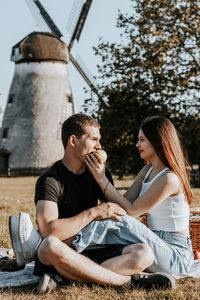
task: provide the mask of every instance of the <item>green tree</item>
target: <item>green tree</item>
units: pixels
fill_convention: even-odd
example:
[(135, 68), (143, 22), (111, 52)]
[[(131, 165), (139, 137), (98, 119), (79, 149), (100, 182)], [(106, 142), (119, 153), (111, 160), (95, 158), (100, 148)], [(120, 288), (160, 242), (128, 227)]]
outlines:
[[(188, 124), (197, 124), (200, 118), (200, 19), (199, 0), (167, 0), (163, 1), (157, 0), (133, 0), (129, 14), (118, 14), (117, 26), (122, 33), (122, 44), (110, 43), (101, 41), (98, 47), (94, 49), (96, 54), (101, 56), (102, 64), (98, 66), (101, 82), (99, 89), (102, 94), (102, 98), (98, 100), (96, 110), (92, 112), (100, 121), (102, 128), (102, 141), (110, 156), (109, 158), (111, 169), (121, 176), (126, 173), (136, 171), (141, 167), (141, 163), (138, 159), (135, 148), (138, 126), (147, 115), (158, 114), (165, 115), (175, 122), (182, 135), (186, 137), (189, 128), (199, 136), (200, 134)], [(85, 107), (87, 111), (93, 98), (86, 100)], [(186, 140), (191, 149), (195, 146)], [(190, 154), (190, 159), (194, 158), (191, 151)], [(195, 160), (200, 161), (198, 156)]]

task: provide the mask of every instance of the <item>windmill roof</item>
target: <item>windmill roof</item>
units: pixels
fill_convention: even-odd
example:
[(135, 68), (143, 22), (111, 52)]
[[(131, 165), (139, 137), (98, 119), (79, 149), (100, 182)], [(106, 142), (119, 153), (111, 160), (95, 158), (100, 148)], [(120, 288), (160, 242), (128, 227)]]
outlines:
[(11, 61), (20, 62), (25, 61), (29, 62), (30, 61), (43, 61), (41, 60), (59, 61), (67, 63), (69, 60), (69, 56), (68, 49), (65, 43), (53, 34), (48, 32), (32, 32), (15, 45), (12, 47)]

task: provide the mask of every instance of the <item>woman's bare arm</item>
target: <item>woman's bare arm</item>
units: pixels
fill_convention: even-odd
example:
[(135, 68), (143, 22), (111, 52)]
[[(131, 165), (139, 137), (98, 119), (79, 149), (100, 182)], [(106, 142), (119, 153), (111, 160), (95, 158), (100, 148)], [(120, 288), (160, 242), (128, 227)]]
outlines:
[(136, 177), (133, 183), (129, 188), (128, 190), (124, 195), (124, 197), (132, 203), (134, 201), (139, 197), (140, 189), (141, 191), (142, 182), (147, 172), (151, 166), (150, 164), (146, 165), (140, 170), (140, 171)]
[[(142, 196), (138, 197), (138, 189), (141, 183), (143, 175), (144, 175), (142, 170), (135, 185), (137, 190), (133, 192), (134, 186), (133, 184), (130, 190), (127, 194), (128, 200), (117, 191), (114, 186), (110, 183), (105, 175), (104, 165), (100, 162), (94, 157), (87, 156), (86, 161), (87, 166), (89, 167), (94, 177), (98, 183), (105, 195), (108, 201), (116, 203), (126, 210), (128, 214), (135, 217), (139, 216), (144, 213), (156, 206), (170, 196), (179, 193), (180, 187), (177, 177), (172, 173), (165, 173), (160, 176), (152, 185), (147, 192), (145, 192)], [(131, 196), (133, 196), (133, 200), (132, 201)]]

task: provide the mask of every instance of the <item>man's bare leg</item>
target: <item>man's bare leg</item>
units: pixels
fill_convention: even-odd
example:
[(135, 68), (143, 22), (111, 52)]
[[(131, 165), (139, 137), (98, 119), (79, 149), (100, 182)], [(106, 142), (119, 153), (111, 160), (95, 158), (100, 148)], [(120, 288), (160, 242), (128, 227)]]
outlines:
[[(62, 242), (57, 238), (52, 236), (45, 239), (40, 246), (38, 250), (38, 256), (41, 262), (47, 265), (53, 265), (57, 271), (63, 275), (67, 278), (74, 280), (86, 282), (94, 282), (100, 284), (119, 286), (130, 283), (131, 277), (127, 275), (133, 274), (133, 270), (129, 270), (126, 274), (120, 274), (112, 270), (114, 263), (114, 258), (118, 264), (119, 257), (113, 258), (111, 263), (107, 263), (111, 270), (103, 266), (97, 264), (88, 258), (78, 253)], [(123, 257), (123, 262), (127, 264), (130, 260), (130, 253), (128, 253), (130, 249), (125, 249)], [(122, 266), (122, 263), (119, 265)]]
[(141, 272), (150, 266), (154, 261), (154, 255), (152, 250), (148, 245), (142, 244), (134, 244), (125, 247), (121, 255), (117, 257), (112, 258), (102, 263), (101, 266), (121, 275), (130, 275), (137, 274)]

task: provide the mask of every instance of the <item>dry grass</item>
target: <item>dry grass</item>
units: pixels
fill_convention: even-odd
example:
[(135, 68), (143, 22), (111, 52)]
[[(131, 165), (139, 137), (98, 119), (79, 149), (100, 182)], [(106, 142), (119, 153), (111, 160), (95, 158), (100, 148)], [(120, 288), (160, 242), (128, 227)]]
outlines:
[[(32, 300), (45, 299), (52, 300), (56, 299), (85, 300), (102, 300), (114, 299), (116, 300), (121, 299), (125, 300), (132, 299), (156, 299), (167, 299), (180, 300), (192, 299), (196, 300), (199, 299), (200, 284), (200, 280), (189, 278), (177, 281), (177, 288), (173, 291), (168, 290), (162, 291), (157, 290), (148, 292), (143, 290), (131, 290), (128, 288), (120, 288), (102, 287), (95, 285), (87, 285), (74, 283), (65, 288), (60, 289), (47, 295), (39, 296), (35, 294), (35, 286), (30, 286), (21, 288), (3, 289), (0, 293), (0, 300), (9, 300), (13, 299)], [(11, 244), (8, 231), (8, 219), (10, 215), (18, 215), (22, 211), (29, 213), (33, 222), (35, 223), (35, 208), (33, 200), (34, 196), (34, 188), (37, 177), (25, 177), (23, 178), (0, 178), (0, 227), (1, 231), (0, 240), (0, 246), (3, 247), (10, 248)], [(120, 181), (115, 178), (115, 184), (123, 194), (127, 188), (133, 182), (133, 177), (129, 176)], [(200, 189), (194, 189), (194, 193), (196, 198), (192, 206), (200, 206)]]

